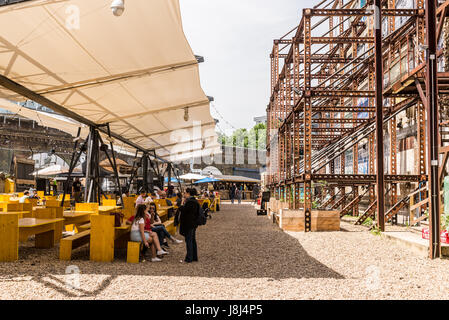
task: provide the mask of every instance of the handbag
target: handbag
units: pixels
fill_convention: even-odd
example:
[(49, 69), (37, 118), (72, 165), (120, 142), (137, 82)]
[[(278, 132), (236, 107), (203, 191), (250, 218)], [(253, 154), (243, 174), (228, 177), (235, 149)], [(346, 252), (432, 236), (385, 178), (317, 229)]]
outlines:
[(112, 215), (114, 215), (115, 219), (114, 220), (114, 226), (116, 227), (120, 227), (123, 223), (124, 214), (120, 212), (113, 212), (109, 214)]

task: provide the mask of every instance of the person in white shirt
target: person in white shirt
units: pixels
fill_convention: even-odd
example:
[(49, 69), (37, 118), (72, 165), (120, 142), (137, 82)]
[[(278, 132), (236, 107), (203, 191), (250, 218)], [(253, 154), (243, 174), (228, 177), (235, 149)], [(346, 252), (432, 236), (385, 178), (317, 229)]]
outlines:
[(25, 203), (26, 199), (30, 198), (29, 197), (29, 191), (25, 191), (23, 196), (21, 198), (20, 196), (19, 203)]
[(154, 202), (154, 201), (151, 195), (149, 193), (144, 202), (146, 205), (147, 205), (152, 202)]
[[(149, 214), (148, 213), (148, 209), (146, 205), (142, 204), (137, 206), (135, 215), (132, 220), (131, 225), (130, 240), (137, 242), (143, 242), (144, 246), (142, 251), (142, 255), (145, 256), (145, 254), (150, 245), (154, 243), (156, 245), (151, 247), (153, 259), (152, 257), (151, 262), (157, 262), (162, 261), (155, 255), (166, 255), (169, 253), (161, 248), (157, 234), (151, 231), (147, 232), (145, 230), (145, 220)], [(157, 253), (154, 252), (156, 248), (157, 249)]]
[(141, 204), (145, 204), (146, 194), (147, 194), (145, 190), (141, 189), (139, 197), (136, 200), (136, 207)]
[(123, 199), (127, 197), (129, 197), (129, 192), (127, 189), (122, 195), (121, 199), (120, 196), (117, 201), (118, 206), (119, 205), (122, 205), (121, 201), (122, 197)]

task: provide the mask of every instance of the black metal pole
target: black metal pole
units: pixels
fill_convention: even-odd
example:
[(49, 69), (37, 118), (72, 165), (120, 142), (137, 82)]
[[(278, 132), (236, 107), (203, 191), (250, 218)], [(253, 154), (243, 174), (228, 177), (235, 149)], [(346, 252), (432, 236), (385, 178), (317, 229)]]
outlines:
[(382, 45), (382, 15), (381, 0), (375, 0), (374, 3), (375, 8), (374, 13), (374, 24), (375, 28), (374, 32), (375, 56), (375, 95), (376, 117), (376, 158), (377, 170), (376, 174), (377, 186), (377, 223), (378, 227), (381, 231), (385, 231), (384, 192), (384, 164), (383, 141), (383, 93), (382, 95), (383, 87), (383, 76)]
[(147, 193), (148, 191), (148, 154), (146, 153), (144, 153), (142, 157), (142, 166), (143, 184), (143, 188)]
[[(113, 166), (115, 175), (117, 182), (117, 184), (119, 191), (120, 200), (123, 206), (122, 190), (121, 189), (119, 174), (117, 167), (116, 162), (112, 140), (110, 142), (111, 154), (112, 152)], [(111, 137), (110, 128), (109, 124), (108, 123), (107, 128), (109, 137)]]
[(425, 4), (426, 26), (426, 35), (428, 48), (426, 59), (427, 68), (426, 79), (426, 95), (428, 110), (427, 120), (428, 122), (428, 141), (429, 175), (430, 197), (429, 202), (430, 206), (429, 219), (430, 226), (429, 249), (429, 255), (432, 260), (441, 256), (440, 231), (440, 205), (438, 167), (439, 161), (439, 139), (438, 104), (437, 97), (438, 93), (437, 86), (437, 68), (436, 51), (437, 47), (436, 30), (436, 0), (426, 0)]
[(96, 199), (96, 202), (101, 203), (101, 192), (102, 194), (100, 179), (99, 152), (99, 146), (100, 148), (99, 139), (99, 134), (98, 130), (95, 130), (94, 153), (94, 167), (93, 165), (94, 173), (95, 189), (95, 193), (93, 196), (94, 199)]
[(131, 192), (131, 188), (132, 182), (134, 178), (135, 174), (137, 171), (136, 165), (137, 161), (138, 150), (136, 150), (136, 153), (133, 162), (133, 166), (131, 172), (131, 176), (127, 184), (126, 190), (129, 192)]
[[(81, 131), (81, 127), (79, 127), (77, 133), (76, 139), (72, 155), (71, 160), (69, 167), (69, 170), (64, 189), (63, 197), (62, 198), (61, 207), (63, 207), (65, 199), (66, 194), (68, 190), (69, 182), (70, 184), (71, 175), (73, 171), (75, 158), (79, 159), (79, 155), (77, 158), (75, 154), (77, 154), (77, 148)], [(81, 150), (80, 153), (81, 155)]]

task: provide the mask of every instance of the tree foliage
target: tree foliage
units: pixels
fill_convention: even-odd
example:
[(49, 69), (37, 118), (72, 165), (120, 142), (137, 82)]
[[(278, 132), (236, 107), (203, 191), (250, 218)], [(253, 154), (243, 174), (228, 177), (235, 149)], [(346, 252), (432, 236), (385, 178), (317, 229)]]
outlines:
[(243, 128), (235, 130), (231, 136), (227, 136), (224, 134), (219, 134), (219, 142), (224, 145), (229, 146), (241, 147), (253, 149), (266, 150), (266, 123), (259, 123), (249, 130)]

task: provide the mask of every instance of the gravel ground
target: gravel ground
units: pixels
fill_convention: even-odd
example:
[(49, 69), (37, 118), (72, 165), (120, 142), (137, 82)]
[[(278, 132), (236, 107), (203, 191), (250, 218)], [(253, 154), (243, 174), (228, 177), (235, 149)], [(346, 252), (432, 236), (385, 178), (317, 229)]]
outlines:
[[(58, 260), (58, 248), (47, 250), (34, 249), (31, 242), (19, 248), (20, 261), (13, 263), (0, 263), (0, 299), (316, 299), (445, 299), (449, 290), (449, 260), (432, 261), (418, 256), (386, 239), (370, 234), (365, 227), (355, 226), (342, 222), (343, 232), (307, 233), (283, 232), (265, 217), (256, 215), (254, 207), (248, 204), (237, 205), (223, 204), (221, 211), (214, 214), (212, 219), (198, 230), (199, 263), (183, 264), (179, 262), (185, 255), (185, 245), (171, 245), (170, 254), (159, 263), (144, 262), (137, 265), (125, 263), (126, 252), (117, 252), (114, 263), (95, 263), (88, 260), (88, 246), (76, 250), (72, 262), (62, 262)], [(66, 266), (76, 265), (80, 269), (79, 288), (71, 288), (66, 284), (74, 278), (65, 274)]]

